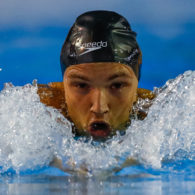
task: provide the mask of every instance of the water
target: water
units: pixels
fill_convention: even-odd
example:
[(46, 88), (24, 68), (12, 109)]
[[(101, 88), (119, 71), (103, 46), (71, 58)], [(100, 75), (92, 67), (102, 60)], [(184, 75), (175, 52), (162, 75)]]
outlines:
[[(167, 81), (163, 87), (153, 89), (157, 96), (154, 100), (139, 100), (136, 109), (144, 109), (148, 114), (147, 118), (143, 121), (133, 120), (131, 125), (127, 130), (125, 136), (117, 135), (103, 144), (92, 140), (81, 139), (77, 140), (73, 138), (71, 131), (71, 124), (55, 109), (48, 107), (40, 103), (36, 85), (28, 84), (22, 87), (16, 87), (10, 84), (6, 85), (0, 93), (0, 115), (0, 194), (53, 194), (57, 193), (84, 194), (126, 194), (130, 192), (133, 194), (162, 194), (166, 193), (175, 194), (195, 194), (195, 122), (195, 71), (188, 71), (174, 79)], [(54, 157), (61, 159), (65, 171), (52, 167), (49, 165)], [(149, 109), (145, 106), (152, 104)]]

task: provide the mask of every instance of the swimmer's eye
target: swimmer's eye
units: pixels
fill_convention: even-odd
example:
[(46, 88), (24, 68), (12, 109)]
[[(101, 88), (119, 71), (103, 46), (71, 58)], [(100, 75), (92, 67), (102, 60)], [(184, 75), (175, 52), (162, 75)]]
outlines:
[(118, 82), (111, 84), (110, 88), (113, 90), (117, 90), (122, 88), (127, 85), (125, 84), (127, 83), (121, 82)]
[(73, 83), (74, 87), (81, 89), (88, 89), (89, 87), (89, 85), (85, 83), (74, 83), (74, 85)]

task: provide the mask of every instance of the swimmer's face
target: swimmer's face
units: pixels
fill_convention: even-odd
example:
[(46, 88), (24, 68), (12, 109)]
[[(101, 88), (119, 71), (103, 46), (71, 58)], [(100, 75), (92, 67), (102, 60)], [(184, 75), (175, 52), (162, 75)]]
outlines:
[(118, 130), (123, 130), (125, 127), (129, 119), (129, 115), (132, 109), (132, 105), (136, 100), (136, 93), (137, 89), (138, 81), (132, 69), (128, 66), (122, 64), (116, 63), (90, 63), (86, 64), (73, 65), (67, 68), (64, 75), (64, 80), (63, 80), (65, 92), (65, 98), (67, 106), (69, 116), (75, 125), (77, 133), (83, 135), (90, 135), (94, 138), (98, 139), (104, 138), (114, 134)]

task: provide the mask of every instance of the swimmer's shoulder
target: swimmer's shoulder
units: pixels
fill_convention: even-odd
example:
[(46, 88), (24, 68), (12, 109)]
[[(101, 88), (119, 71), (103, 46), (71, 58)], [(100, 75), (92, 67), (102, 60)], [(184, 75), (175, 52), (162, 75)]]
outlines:
[(63, 82), (51, 82), (47, 84), (38, 84), (38, 87), (39, 89), (43, 88), (58, 89), (62, 91), (64, 91), (64, 89)]
[[(147, 102), (148, 103), (144, 105), (144, 109), (147, 109), (145, 110), (150, 109), (148, 108), (152, 105), (152, 100), (156, 97), (156, 95), (151, 91), (147, 89), (139, 88), (137, 90), (137, 102), (139, 98), (140, 99), (147, 99), (151, 100), (151, 101)], [(140, 120), (144, 120), (147, 116), (147, 112), (143, 110), (138, 108), (138, 109), (133, 110), (133, 114), (137, 116), (135, 117)]]
[(64, 94), (64, 89), (63, 82), (50, 82), (52, 83), (44, 84), (38, 84), (38, 90), (37, 92), (40, 98), (40, 101), (45, 104), (45, 105), (54, 107), (55, 108), (60, 110), (62, 114), (66, 115), (65, 114), (66, 112), (66, 108)]
[(150, 100), (154, 99), (156, 96), (153, 92), (147, 89), (139, 88), (137, 90), (137, 97), (142, 99), (146, 99), (147, 98)]

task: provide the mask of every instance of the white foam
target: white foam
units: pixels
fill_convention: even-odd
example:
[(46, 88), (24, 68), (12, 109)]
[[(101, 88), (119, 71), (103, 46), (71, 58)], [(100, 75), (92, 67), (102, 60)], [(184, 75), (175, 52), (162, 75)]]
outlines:
[(128, 130), (130, 140), (132, 140), (128, 142), (133, 142), (132, 147), (136, 146), (137, 150), (134, 149), (132, 154), (137, 156), (144, 161), (155, 166), (160, 167), (161, 161), (170, 158), (176, 158), (176, 153), (180, 151), (180, 158), (188, 157), (190, 159), (194, 158), (195, 148), (195, 101), (194, 97), (195, 89), (195, 71), (188, 71), (173, 80), (169, 80), (164, 87), (160, 89), (156, 89), (158, 95), (150, 109), (147, 118), (142, 122), (136, 120)]
[[(59, 112), (54, 109), (44, 106), (40, 101), (39, 97), (36, 92), (38, 88), (31, 85), (27, 85), (23, 87), (15, 87), (8, 84), (2, 92), (1, 90), (0, 97), (0, 164), (3, 168), (3, 171), (6, 171), (9, 167), (15, 169), (16, 171), (28, 169), (32, 169), (38, 166), (48, 165), (54, 155), (55, 149), (62, 136), (60, 135), (67, 136), (70, 132), (69, 123), (63, 118)], [(60, 123), (56, 121), (60, 119), (62, 122)], [(65, 122), (65, 125), (61, 124)]]
[[(92, 174), (100, 170), (110, 170), (121, 165), (127, 157), (133, 157), (144, 164), (156, 167), (161, 167), (162, 161), (167, 159), (186, 158), (194, 160), (195, 146), (195, 71), (188, 71), (173, 80), (169, 80), (162, 88), (154, 90), (157, 95), (150, 108), (146, 119), (142, 121), (134, 120), (131, 125), (127, 130), (125, 136), (116, 136), (107, 142), (99, 144), (89, 141), (77, 141), (72, 137), (70, 123), (55, 109), (47, 107), (40, 102), (36, 86), (28, 85), (22, 87), (6, 86), (0, 94), (0, 165), (2, 168), (1, 172), (5, 171), (9, 168), (13, 168), (17, 171), (28, 169), (34, 169), (38, 167), (48, 165), (55, 155), (61, 158), (65, 167), (70, 167), (74, 166), (75, 169), (85, 165)], [(144, 101), (139, 101), (138, 107), (150, 103), (149, 99)], [(58, 118), (62, 121), (60, 124)]]

